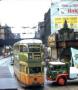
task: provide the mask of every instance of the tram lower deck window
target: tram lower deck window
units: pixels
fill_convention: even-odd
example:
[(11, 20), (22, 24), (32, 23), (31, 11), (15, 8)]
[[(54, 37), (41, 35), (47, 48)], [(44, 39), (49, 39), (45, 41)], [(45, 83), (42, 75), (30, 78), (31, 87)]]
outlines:
[(30, 66), (29, 71), (31, 74), (36, 73), (40, 73), (41, 71), (41, 67), (31, 67)]

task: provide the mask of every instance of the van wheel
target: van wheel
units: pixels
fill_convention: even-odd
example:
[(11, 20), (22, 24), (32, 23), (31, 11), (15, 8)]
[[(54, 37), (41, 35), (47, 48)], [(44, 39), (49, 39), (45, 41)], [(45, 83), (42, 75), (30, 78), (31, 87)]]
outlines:
[(64, 86), (66, 83), (66, 79), (62, 77), (60, 77), (57, 82), (59, 85)]

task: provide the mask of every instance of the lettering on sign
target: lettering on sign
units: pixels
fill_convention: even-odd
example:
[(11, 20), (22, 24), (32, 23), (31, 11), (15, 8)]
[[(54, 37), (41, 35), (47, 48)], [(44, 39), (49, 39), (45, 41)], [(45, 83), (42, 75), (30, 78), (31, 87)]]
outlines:
[(77, 13), (78, 15), (78, 9), (68, 9), (68, 13)]

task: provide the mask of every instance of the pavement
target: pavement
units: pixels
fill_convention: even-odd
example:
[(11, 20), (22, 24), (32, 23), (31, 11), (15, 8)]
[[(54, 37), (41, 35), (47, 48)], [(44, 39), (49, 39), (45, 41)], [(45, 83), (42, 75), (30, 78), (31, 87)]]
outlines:
[(0, 57), (0, 90), (18, 90), (19, 85), (18, 84), (13, 74), (13, 71), (11, 66), (1, 66), (2, 63), (3, 65), (4, 61), (5, 63), (7, 59), (2, 59), (4, 58)]

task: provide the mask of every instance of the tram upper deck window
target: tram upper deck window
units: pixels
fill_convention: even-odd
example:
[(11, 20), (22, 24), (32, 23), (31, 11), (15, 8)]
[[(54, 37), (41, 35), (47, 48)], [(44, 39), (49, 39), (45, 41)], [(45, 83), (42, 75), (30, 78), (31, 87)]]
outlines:
[(28, 50), (26, 46), (22, 45), (20, 45), (20, 52), (27, 52)]
[(29, 71), (31, 74), (36, 73), (41, 73), (41, 67), (31, 67), (30, 66)]
[(19, 52), (19, 45), (15, 45), (17, 46), (14, 46), (14, 50), (15, 52)]
[(40, 52), (40, 48), (29, 48), (29, 52)]

